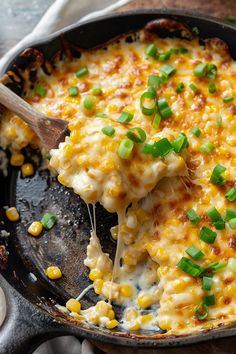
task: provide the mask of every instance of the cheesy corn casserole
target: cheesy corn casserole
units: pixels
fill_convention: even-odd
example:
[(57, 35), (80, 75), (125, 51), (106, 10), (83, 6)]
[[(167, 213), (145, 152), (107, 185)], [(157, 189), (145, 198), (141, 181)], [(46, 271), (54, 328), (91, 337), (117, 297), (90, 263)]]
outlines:
[[(72, 317), (111, 329), (120, 326), (128, 330), (155, 329), (161, 328), (164, 335), (190, 333), (207, 329), (236, 320), (236, 161), (236, 112), (234, 87), (236, 82), (236, 65), (230, 56), (226, 45), (218, 39), (210, 39), (201, 44), (198, 39), (160, 38), (143, 30), (114, 41), (101, 48), (81, 52), (81, 57), (77, 59), (65, 59), (57, 62), (52, 75), (48, 76), (42, 69), (38, 70), (37, 81), (33, 87), (27, 87), (25, 99), (38, 110), (49, 116), (69, 121), (70, 134), (58, 148), (50, 151), (50, 168), (57, 171), (59, 182), (81, 196), (87, 204), (101, 203), (107, 210), (118, 214), (118, 225), (111, 229), (111, 237), (118, 242), (114, 263), (102, 249), (93, 224), (85, 262), (90, 271), (89, 276), (93, 288), (99, 299), (98, 303), (88, 309), (81, 309), (79, 299), (70, 299), (66, 305), (66, 310)], [(40, 144), (32, 131), (20, 118), (9, 113), (1, 121), (1, 146), (12, 151), (13, 162), (20, 164), (19, 150), (28, 145), (36, 147)], [(117, 319), (112, 304), (123, 306), (122, 318)], [(32, 235), (39, 235), (42, 229), (38, 230), (31, 230)]]

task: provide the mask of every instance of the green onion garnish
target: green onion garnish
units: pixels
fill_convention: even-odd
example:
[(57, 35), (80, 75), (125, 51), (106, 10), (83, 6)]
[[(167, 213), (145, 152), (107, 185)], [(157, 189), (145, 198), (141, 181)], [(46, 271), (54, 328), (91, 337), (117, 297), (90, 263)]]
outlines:
[(186, 215), (192, 224), (197, 225), (201, 220), (201, 219), (197, 214), (194, 209), (191, 209), (187, 211), (186, 214)]
[(186, 249), (185, 252), (192, 258), (196, 261), (201, 260), (203, 257), (204, 259), (205, 254), (203, 252), (193, 245), (192, 245)]
[(115, 131), (115, 129), (111, 126), (106, 126), (102, 128), (102, 132), (106, 135), (110, 137), (110, 136), (114, 135)]
[(140, 107), (143, 114), (148, 116), (153, 114), (156, 110), (156, 96), (153, 92), (149, 91), (145, 91), (141, 96), (140, 101)]
[(175, 152), (178, 153), (182, 151), (183, 149), (188, 147), (189, 145), (187, 137), (184, 133), (180, 133), (179, 137), (175, 139), (175, 140), (171, 142), (171, 146), (172, 145)]
[(76, 77), (79, 78), (88, 74), (88, 69), (86, 66), (81, 68), (76, 72)]
[(163, 157), (170, 153), (173, 149), (172, 145), (171, 144), (167, 138), (164, 138), (158, 141), (153, 144), (153, 155), (154, 157), (159, 156)]
[(192, 261), (185, 257), (182, 257), (180, 261), (179, 261), (177, 265), (179, 269), (180, 269), (186, 273), (189, 274), (194, 277), (198, 277), (201, 273), (202, 272), (202, 268), (198, 265), (192, 262)]
[(225, 18), (224, 16), (224, 21), (228, 22), (232, 24), (236, 24), (236, 18), (234, 18), (226, 16)]
[(185, 47), (181, 47), (180, 46), (179, 51), (181, 54), (185, 54), (189, 52), (189, 50)]
[(142, 151), (144, 154), (149, 154), (153, 155), (154, 148), (154, 144), (145, 144)]
[(195, 93), (196, 93), (198, 89), (196, 85), (192, 83), (189, 85), (189, 86), (191, 90)]
[(213, 295), (207, 295), (209, 296), (205, 296), (203, 299), (204, 304), (208, 306), (211, 306), (215, 304), (215, 296)]
[(125, 159), (125, 160), (130, 158), (134, 145), (134, 142), (132, 140), (128, 139), (123, 139), (120, 144), (118, 150), (118, 155), (121, 159)]
[(150, 43), (152, 44), (149, 44), (145, 51), (146, 55), (151, 57), (155, 57), (157, 53), (157, 48), (155, 44), (154, 43)]
[(146, 139), (146, 134), (144, 130), (138, 127), (134, 127), (134, 128), (129, 129), (126, 135), (127, 135), (128, 138), (134, 142), (140, 144), (144, 143)]
[(124, 111), (123, 110), (120, 116), (117, 121), (124, 124), (128, 124), (133, 118), (134, 115), (128, 112)]
[(176, 68), (169, 64), (166, 64), (164, 65), (159, 69), (162, 74), (167, 78), (168, 78), (174, 74), (176, 73)]
[(220, 271), (226, 267), (227, 265), (227, 263), (225, 262), (214, 262), (214, 263), (210, 265), (210, 267), (212, 271), (213, 272), (215, 273)]
[(226, 103), (230, 102), (234, 99), (233, 96), (228, 96), (224, 98), (223, 97), (223, 102)]
[(212, 144), (213, 143), (207, 142), (203, 144), (202, 144), (200, 148), (200, 151), (205, 154), (210, 154), (215, 148), (216, 147)]
[(100, 112), (98, 112), (98, 114), (97, 112), (95, 116), (101, 118), (106, 118), (107, 116), (107, 114)]
[(94, 84), (92, 87), (92, 91), (91, 91), (93, 95), (97, 96), (102, 94), (102, 89), (100, 84)]
[(82, 103), (83, 101), (83, 106), (86, 110), (91, 111), (94, 109), (96, 102), (96, 101), (95, 97), (88, 95), (86, 97), (85, 95), (83, 99)]
[(230, 260), (229, 258), (228, 265), (231, 270), (236, 271), (236, 259), (231, 258)]
[(157, 103), (160, 114), (163, 119), (166, 119), (170, 117), (173, 113), (170, 108), (165, 98), (162, 98), (158, 100)]
[(160, 61), (165, 61), (169, 59), (171, 55), (171, 51), (166, 51), (168, 52), (164, 52), (159, 54), (157, 59)]
[(223, 165), (217, 164), (214, 168), (212, 172), (212, 174), (210, 180), (213, 183), (219, 186), (223, 186), (224, 185), (226, 181), (225, 180), (221, 175), (226, 169)]
[(236, 229), (236, 218), (231, 218), (233, 219), (230, 219), (228, 223), (230, 228), (234, 230)]
[(184, 84), (185, 83), (181, 82), (176, 86), (176, 90), (174, 90), (178, 93), (182, 92), (184, 88)]
[(52, 228), (57, 222), (57, 218), (56, 217), (53, 213), (49, 212), (49, 213), (44, 214), (41, 220), (41, 222), (44, 228), (48, 230)]
[(215, 207), (211, 207), (207, 212), (208, 215), (213, 223), (213, 224), (217, 230), (221, 230), (225, 228), (225, 223), (220, 214)]
[(206, 291), (210, 291), (212, 287), (213, 280), (211, 276), (207, 275), (204, 275), (202, 279), (202, 289)]
[(236, 210), (230, 209), (226, 209), (226, 212), (224, 220), (227, 221), (228, 221), (232, 219), (236, 218)]
[(197, 77), (204, 77), (206, 75), (207, 69), (207, 65), (209, 64), (205, 63), (201, 63), (197, 65), (194, 69), (194, 75)]
[(195, 307), (194, 312), (195, 310), (195, 315), (197, 318), (197, 319), (201, 320), (205, 319), (208, 316), (209, 312), (207, 305), (204, 303), (203, 303), (199, 304), (199, 305)]
[(207, 227), (202, 227), (200, 231), (200, 239), (206, 243), (209, 244), (213, 244), (217, 236), (217, 233), (213, 231)]
[(216, 86), (214, 82), (210, 82), (208, 85), (208, 89), (209, 93), (211, 93), (212, 94), (216, 92)]
[(47, 92), (46, 88), (39, 84), (34, 87), (35, 94), (36, 92), (39, 96), (44, 97), (46, 96)]
[(158, 129), (161, 119), (161, 116), (157, 113), (156, 113), (153, 120), (153, 127), (156, 129)]
[(78, 96), (78, 87), (74, 86), (72, 87), (70, 87), (68, 91), (69, 96), (72, 97)]
[(163, 78), (161, 76), (157, 75), (149, 75), (148, 78), (148, 86), (155, 87), (153, 88), (158, 89), (160, 86), (165, 80), (163, 80)]
[(216, 125), (219, 127), (221, 127), (223, 124), (222, 116), (220, 115), (219, 114), (216, 121)]
[(217, 66), (214, 64), (208, 64), (207, 67), (206, 76), (212, 80), (214, 80), (216, 78), (217, 72)]
[(230, 202), (234, 202), (236, 199), (236, 188), (232, 188), (230, 189), (226, 192), (225, 196)]
[(201, 130), (197, 127), (193, 127), (192, 131), (191, 131), (193, 135), (197, 136), (195, 137), (200, 137), (201, 133)]

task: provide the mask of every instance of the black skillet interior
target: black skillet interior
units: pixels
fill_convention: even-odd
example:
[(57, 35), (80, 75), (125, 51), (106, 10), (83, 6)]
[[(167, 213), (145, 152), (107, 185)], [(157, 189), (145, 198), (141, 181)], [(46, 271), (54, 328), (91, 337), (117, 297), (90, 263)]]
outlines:
[[(55, 178), (50, 176), (46, 170), (39, 169), (32, 178), (23, 178), (18, 170), (10, 168), (8, 178), (1, 176), (1, 205), (15, 205), (21, 214), (21, 222), (13, 225), (6, 222), (4, 227), (10, 231), (11, 235), (7, 240), (2, 239), (1, 244), (6, 244), (9, 255), (8, 267), (0, 258), (1, 273), (4, 277), (17, 291), (23, 295), (23, 301), (32, 303), (39, 317), (42, 311), (56, 312), (51, 311), (50, 299), (63, 305), (68, 298), (77, 296), (90, 283), (87, 276), (88, 271), (83, 264), (89, 236), (90, 225), (86, 206), (83, 201), (69, 190), (58, 184)], [(236, 57), (235, 35), (236, 31), (234, 27), (213, 19), (171, 11), (159, 11), (152, 10), (131, 13), (111, 15), (69, 28), (61, 34), (56, 34), (38, 43), (33, 43), (32, 47), (42, 52), (46, 61), (51, 59), (60, 51), (69, 46), (75, 56), (79, 54), (75, 47), (86, 48), (94, 47), (128, 31), (141, 28), (150, 21), (159, 18), (171, 18), (187, 24), (190, 28), (199, 27), (201, 39), (215, 37), (223, 39), (229, 45), (232, 57)], [(70, 326), (66, 326), (66, 332), (85, 336), (107, 342), (127, 345), (153, 347), (185, 344), (196, 341), (206, 340), (215, 336), (226, 336), (224, 331), (210, 332), (200, 335), (189, 336), (185, 338), (167, 338), (163, 340), (156, 340), (151, 338), (132, 338), (128, 336), (114, 336), (114, 333), (103, 332), (95, 328), (83, 328), (70, 322)], [(114, 256), (115, 245), (111, 239), (109, 231), (110, 227), (116, 224), (116, 216), (106, 212), (101, 206), (97, 205), (96, 210), (98, 228), (97, 232), (104, 250)], [(51, 230), (45, 233), (39, 238), (28, 237), (26, 230), (31, 221), (40, 219), (45, 211), (54, 211), (58, 218), (58, 224)], [(64, 275), (62, 279), (56, 282), (49, 281), (44, 274), (44, 269), (51, 264), (59, 265)], [(32, 58), (18, 55), (9, 62), (5, 71), (16, 67), (27, 68)], [(84, 307), (94, 304), (96, 297), (91, 289), (81, 301)], [(21, 93), (23, 83), (10, 85), (17, 93)], [(40, 165), (40, 156), (33, 151), (33, 161), (36, 166)], [(28, 161), (32, 161), (32, 152), (26, 151)], [(154, 334), (152, 333), (142, 332), (142, 336)], [(23, 310), (26, 311), (25, 318), (27, 318), (27, 304)], [(234, 329), (227, 334), (235, 334)], [(158, 35), (167, 35), (165, 31)]]

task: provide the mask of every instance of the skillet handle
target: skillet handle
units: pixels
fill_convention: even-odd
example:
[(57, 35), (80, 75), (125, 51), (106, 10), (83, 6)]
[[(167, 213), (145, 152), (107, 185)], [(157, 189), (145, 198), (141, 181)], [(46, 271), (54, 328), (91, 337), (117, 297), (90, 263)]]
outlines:
[(60, 323), (47, 314), (40, 311), (27, 300), (22, 297), (19, 293), (8, 284), (4, 278), (0, 274), (0, 284), (5, 294), (7, 305), (7, 314), (5, 320), (0, 328), (0, 354), (30, 354), (43, 342), (54, 337), (66, 335), (73, 335), (72, 330), (68, 325)]

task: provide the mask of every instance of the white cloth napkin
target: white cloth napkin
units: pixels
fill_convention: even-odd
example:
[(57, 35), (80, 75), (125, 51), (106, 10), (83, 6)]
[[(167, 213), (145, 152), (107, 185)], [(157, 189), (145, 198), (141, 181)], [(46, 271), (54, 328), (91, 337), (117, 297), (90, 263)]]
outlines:
[[(3, 56), (0, 60), (0, 68), (4, 67), (9, 58), (18, 52), (29, 43), (61, 29), (73, 23), (80, 22), (100, 16), (101, 16), (129, 2), (131, 0), (121, 0), (117, 1), (111, 0), (56, 0), (43, 16), (34, 30)], [(82, 344), (75, 338), (70, 336), (63, 337), (54, 339), (43, 344), (33, 353), (36, 354), (94, 354), (96, 350), (88, 341), (84, 340)], [(4, 320), (6, 313), (6, 302), (5, 297), (0, 286), (0, 327)]]

